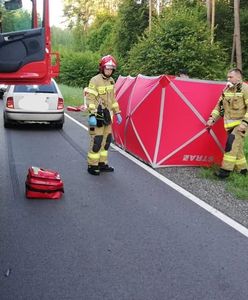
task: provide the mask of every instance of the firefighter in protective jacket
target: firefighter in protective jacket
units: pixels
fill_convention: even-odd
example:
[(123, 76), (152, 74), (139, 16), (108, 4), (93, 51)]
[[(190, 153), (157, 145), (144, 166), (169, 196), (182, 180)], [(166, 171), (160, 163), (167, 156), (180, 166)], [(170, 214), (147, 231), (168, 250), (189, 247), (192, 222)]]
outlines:
[(248, 85), (242, 81), (242, 71), (236, 68), (229, 71), (227, 77), (228, 81), (217, 104), (213, 110), (207, 122), (207, 127), (211, 127), (220, 117), (224, 117), (224, 126), (228, 135), (221, 167), (215, 174), (217, 176), (223, 179), (229, 176), (231, 171), (236, 171), (243, 175), (247, 175), (247, 163), (244, 152), (244, 142), (246, 134), (248, 130)]
[(117, 66), (116, 60), (110, 54), (101, 58), (99, 65), (99, 74), (95, 76), (91, 79), (87, 88), (86, 89), (86, 96), (89, 116), (88, 120), (89, 128), (90, 141), (88, 153), (88, 172), (93, 175), (98, 175), (102, 172), (113, 172), (114, 168), (108, 165), (108, 151), (112, 138), (112, 122), (113, 114), (116, 114), (117, 123), (120, 124), (122, 120), (118, 103), (115, 98), (115, 94), (114, 87), (115, 83), (113, 78), (111, 77)]

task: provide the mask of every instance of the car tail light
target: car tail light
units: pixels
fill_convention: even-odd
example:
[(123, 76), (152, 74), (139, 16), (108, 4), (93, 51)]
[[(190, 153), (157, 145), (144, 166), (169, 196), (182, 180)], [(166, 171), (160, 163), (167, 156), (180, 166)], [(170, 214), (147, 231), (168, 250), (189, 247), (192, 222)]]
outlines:
[(57, 109), (64, 109), (64, 99), (62, 98), (58, 98), (58, 102)]
[(14, 106), (14, 101), (13, 97), (8, 97), (6, 103), (6, 107), (8, 108), (12, 108), (13, 110)]

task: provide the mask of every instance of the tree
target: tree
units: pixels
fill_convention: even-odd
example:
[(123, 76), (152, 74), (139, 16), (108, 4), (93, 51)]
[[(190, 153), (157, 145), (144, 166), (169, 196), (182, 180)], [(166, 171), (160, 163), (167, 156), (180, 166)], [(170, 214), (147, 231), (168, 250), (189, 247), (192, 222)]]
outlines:
[(240, 28), (240, 0), (235, 0), (234, 3), (234, 38), (235, 42), (234, 42), (236, 53), (236, 63), (238, 68), (242, 70), (242, 56), (241, 47)]
[(82, 30), (86, 30), (87, 27), (91, 16), (93, 12), (93, 9), (91, 5), (90, 7), (90, 1), (88, 0), (81, 0), (77, 1), (71, 0), (65, 0), (64, 3), (64, 15), (65, 17), (68, 21), (68, 27), (70, 28), (77, 27), (81, 27)]
[(219, 43), (210, 44), (210, 38), (209, 29), (206, 22), (201, 17), (203, 13), (199, 13), (199, 7), (192, 8), (184, 7), (177, 7), (177, 9), (166, 9), (161, 17), (153, 26), (152, 34), (146, 34), (131, 50), (129, 54), (129, 59), (123, 68), (126, 74), (136, 75), (141, 72), (146, 75), (177, 74), (178, 70), (182, 68), (188, 68), (190, 76), (199, 78), (218, 79), (223, 78), (227, 64), (227, 57), (224, 50)]
[(247, 54), (248, 50), (248, 37), (246, 33), (248, 32), (248, 5), (247, 1), (243, 6), (242, 1), (240, 3), (240, 34), (242, 46), (242, 70), (244, 74), (245, 77), (248, 78), (248, 58)]
[(234, 20), (233, 9), (233, 5), (227, 0), (223, 0), (221, 1), (217, 1), (216, 6), (216, 19), (215, 40), (220, 41), (221, 41), (223, 45), (227, 50), (231, 57), (232, 44), (233, 42), (233, 28)]
[(215, 21), (215, 0), (209, 0), (208, 14), (209, 12), (210, 14), (210, 16), (208, 16), (208, 20), (210, 17), (210, 21), (209, 24), (210, 22), (211, 36), (211, 43), (212, 45), (214, 41), (214, 37)]
[(149, 21), (147, 1), (143, 1), (141, 4), (137, 4), (135, 0), (123, 0), (123, 1), (119, 8), (118, 18), (117, 23), (115, 27), (114, 32), (113, 42), (117, 53), (120, 57), (125, 58), (128, 56), (128, 52), (131, 48), (138, 40), (138, 38), (142, 35), (144, 31), (148, 26), (148, 19)]
[(60, 81), (67, 85), (71, 86), (82, 87), (86, 87), (91, 77), (97, 74), (98, 70), (99, 55), (96, 54), (89, 51), (82, 53), (71, 51), (62, 52), (61, 59), (61, 72), (59, 77)]
[(62, 29), (58, 27), (54, 26), (53, 25), (51, 29), (52, 31), (52, 46), (53, 50), (60, 51), (62, 51), (62, 49), (66, 49), (69, 50), (69, 49), (73, 50), (74, 46), (74, 41), (73, 36), (69, 30), (67, 29)]
[(207, 15), (207, 21), (210, 28), (211, 26), (211, 15), (212, 1), (210, 0), (206, 0)]
[(109, 40), (109, 35), (111, 35), (116, 21), (116, 17), (107, 13), (102, 13), (97, 15), (95, 20), (91, 27), (89, 29), (87, 35), (87, 48), (92, 51), (99, 51), (101, 47), (105, 42), (107, 40)]
[(117, 1), (111, 0), (64, 0), (64, 15), (68, 22), (71, 28), (76, 26), (81, 27), (84, 31), (89, 27), (96, 17), (99, 12), (108, 12), (111, 14), (116, 14), (118, 9), (119, 4), (122, 0), (115, 0)]
[(8, 11), (3, 10), (2, 21), (2, 31), (4, 32), (8, 32), (22, 30), (30, 29), (31, 27), (31, 16), (28, 11), (24, 10), (10, 11), (6, 12)]

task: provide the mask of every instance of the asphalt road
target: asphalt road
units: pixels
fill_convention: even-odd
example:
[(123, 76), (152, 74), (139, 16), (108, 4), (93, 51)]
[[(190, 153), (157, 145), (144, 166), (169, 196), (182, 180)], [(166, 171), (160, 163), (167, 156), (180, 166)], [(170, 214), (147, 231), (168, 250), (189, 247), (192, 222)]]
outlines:
[[(106, 300), (167, 300), (175, 299), (248, 300), (248, 239), (171, 188), (114, 150), (109, 153), (111, 164), (116, 168), (113, 174), (102, 174), (98, 177), (93, 177), (86, 172), (87, 132), (67, 118), (63, 131), (34, 126), (25, 126), (21, 128), (4, 129), (0, 112), (0, 246), (0, 300), (7, 300), (44, 300)], [(25, 198), (25, 179), (28, 167), (33, 166), (56, 169), (60, 173), (65, 185), (65, 193), (61, 200), (29, 200)]]

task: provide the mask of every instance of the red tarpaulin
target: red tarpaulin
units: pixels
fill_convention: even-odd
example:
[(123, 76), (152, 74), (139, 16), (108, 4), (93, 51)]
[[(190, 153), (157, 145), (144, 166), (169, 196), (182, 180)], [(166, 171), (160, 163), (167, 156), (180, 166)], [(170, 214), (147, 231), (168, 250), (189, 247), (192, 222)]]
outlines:
[(113, 124), (113, 131), (115, 143), (130, 153), (154, 167), (175, 166), (209, 166), (213, 163), (220, 164), (223, 156), (223, 150), (226, 139), (226, 132), (224, 131), (222, 118), (217, 122), (209, 132), (206, 128), (206, 122), (226, 83), (221, 82), (197, 80), (162, 75), (157, 77), (150, 77), (139, 75), (136, 77), (119, 77), (116, 84), (116, 95), (122, 113), (123, 121), (121, 125)]

